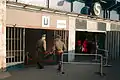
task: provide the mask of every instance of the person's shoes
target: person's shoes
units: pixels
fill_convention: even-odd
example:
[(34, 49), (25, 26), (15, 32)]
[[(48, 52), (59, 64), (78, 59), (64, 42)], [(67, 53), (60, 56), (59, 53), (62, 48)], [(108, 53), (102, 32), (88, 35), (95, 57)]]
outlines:
[(38, 69), (44, 69), (44, 67), (42, 66), (38, 66)]

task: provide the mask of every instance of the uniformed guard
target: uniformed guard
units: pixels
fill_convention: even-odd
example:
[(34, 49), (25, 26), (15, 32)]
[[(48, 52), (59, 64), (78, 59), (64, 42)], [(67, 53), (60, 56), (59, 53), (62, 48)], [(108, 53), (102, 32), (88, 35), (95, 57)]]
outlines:
[(64, 51), (66, 51), (66, 47), (63, 41), (61, 41), (61, 36), (59, 35), (57, 35), (55, 41), (54, 42), (53, 51), (55, 51), (56, 56), (56, 60), (58, 64), (58, 69), (56, 70), (61, 71), (61, 65), (60, 61), (61, 63), (61, 58)]
[(39, 40), (38, 41), (36, 45), (37, 55), (37, 65), (39, 69), (43, 69), (44, 67), (43, 62), (44, 58), (44, 54), (46, 51), (46, 36), (47, 35), (43, 34), (41, 39)]

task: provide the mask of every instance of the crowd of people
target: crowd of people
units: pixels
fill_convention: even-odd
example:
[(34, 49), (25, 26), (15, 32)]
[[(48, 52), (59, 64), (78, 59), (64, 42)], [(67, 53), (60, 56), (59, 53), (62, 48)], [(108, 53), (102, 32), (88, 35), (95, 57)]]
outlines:
[(78, 40), (76, 44), (75, 51), (77, 53), (88, 53), (92, 54), (96, 53), (96, 51), (98, 44), (97, 46), (97, 41), (92, 41), (85, 39), (84, 41), (80, 40)]

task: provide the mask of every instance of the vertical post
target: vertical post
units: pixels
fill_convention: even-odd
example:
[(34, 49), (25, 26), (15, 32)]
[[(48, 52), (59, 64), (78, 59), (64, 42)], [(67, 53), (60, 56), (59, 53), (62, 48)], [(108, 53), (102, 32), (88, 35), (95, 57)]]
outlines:
[(106, 20), (108, 17), (108, 13), (106, 9)]
[(21, 57), (23, 55), (21, 55), (23, 51), (22, 47), (21, 43), (22, 45), (22, 28), (20, 28), (20, 35), (19, 33), (20, 37), (20, 50), (19, 57), (19, 61), (22, 62)]
[[(16, 48), (16, 29), (14, 27), (14, 56), (15, 58)], [(15, 63), (15, 59), (14, 57), (14, 61)]]
[(103, 75), (103, 56), (101, 56), (101, 60), (100, 71), (102, 77)]
[(73, 2), (71, 2), (71, 12), (73, 12)]
[(119, 21), (120, 19), (120, 13), (119, 15)]
[(19, 32), (19, 28), (16, 28), (17, 34), (16, 33), (17, 37), (16, 40), (17, 38), (17, 45), (16, 56), (15, 54), (16, 58), (15, 57), (16, 61), (17, 62), (18, 62), (18, 58), (19, 48), (19, 34), (18, 36)]
[(6, 0), (0, 0), (0, 69), (5, 69), (6, 67)]
[(47, 0), (46, 4), (47, 2), (47, 8), (49, 8), (49, 0)]
[(8, 62), (9, 64), (9, 59), (10, 47), (10, 27), (8, 27), (8, 38), (7, 36), (8, 40), (8, 51), (7, 49), (8, 53), (7, 52), (8, 55)]
[(23, 30), (23, 61), (25, 61), (25, 27)]
[(106, 18), (106, 13), (105, 15), (106, 11), (105, 13), (106, 10), (104, 8), (103, 13), (103, 18)]
[(13, 28), (11, 28), (11, 39), (10, 37), (11, 42), (9, 43), (11, 43), (11, 47), (10, 58), (11, 59), (10, 62), (11, 64), (12, 59), (12, 55), (14, 50), (13, 49), (13, 40), (14, 38), (12, 32), (13, 34)]
[(111, 16), (110, 13), (110, 9), (109, 11), (109, 20)]

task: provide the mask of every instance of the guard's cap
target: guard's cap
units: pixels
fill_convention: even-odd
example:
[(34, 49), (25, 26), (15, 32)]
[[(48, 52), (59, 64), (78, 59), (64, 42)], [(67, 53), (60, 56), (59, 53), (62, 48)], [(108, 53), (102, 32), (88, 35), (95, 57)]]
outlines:
[(56, 38), (61, 38), (61, 36), (60, 35), (56, 35)]
[(42, 37), (46, 37), (46, 34), (43, 34)]

